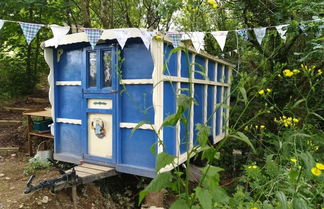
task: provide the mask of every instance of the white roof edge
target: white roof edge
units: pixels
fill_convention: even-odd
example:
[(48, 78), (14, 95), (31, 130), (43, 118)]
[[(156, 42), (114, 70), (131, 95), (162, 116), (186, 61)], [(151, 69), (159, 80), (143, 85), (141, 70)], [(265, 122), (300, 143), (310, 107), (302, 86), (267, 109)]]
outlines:
[[(128, 38), (132, 38), (141, 37), (141, 30), (145, 30), (147, 29), (133, 28), (118, 28), (114, 29), (108, 29), (104, 30), (100, 38), (100, 40), (111, 40), (116, 39), (116, 37), (114, 31), (117, 30), (128, 30)], [(81, 33), (76, 33), (67, 35), (61, 40), (59, 45), (64, 45), (76, 43), (88, 42), (88, 40), (87, 36), (85, 32), (79, 32)], [(55, 45), (55, 39), (52, 38), (44, 42), (44, 46), (47, 47), (54, 47)]]

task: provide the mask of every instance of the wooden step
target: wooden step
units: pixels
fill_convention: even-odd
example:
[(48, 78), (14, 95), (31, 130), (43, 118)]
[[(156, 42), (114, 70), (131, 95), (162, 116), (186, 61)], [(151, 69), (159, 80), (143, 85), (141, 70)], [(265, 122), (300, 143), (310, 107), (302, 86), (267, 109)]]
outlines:
[(3, 107), (4, 110), (16, 112), (22, 112), (30, 110), (30, 108), (26, 108), (12, 107), (4, 106), (6, 107)]
[(0, 120), (0, 126), (6, 126), (19, 125), (21, 122), (22, 121), (16, 120)]
[(27, 100), (30, 101), (37, 103), (49, 103), (49, 102), (48, 98), (43, 98), (31, 97), (27, 97)]

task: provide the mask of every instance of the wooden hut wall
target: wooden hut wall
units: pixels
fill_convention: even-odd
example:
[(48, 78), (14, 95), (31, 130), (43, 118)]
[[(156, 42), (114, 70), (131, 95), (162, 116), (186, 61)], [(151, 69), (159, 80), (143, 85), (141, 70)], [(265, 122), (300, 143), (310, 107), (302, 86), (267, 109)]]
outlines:
[[(171, 44), (165, 43), (163, 49), (164, 53), (164, 103), (163, 116), (165, 119), (168, 115), (176, 113), (177, 107), (176, 95), (182, 89), (181, 93), (188, 95), (189, 91), (184, 89), (189, 89), (189, 68), (192, 67), (192, 82), (191, 86), (193, 95), (198, 104), (192, 105), (188, 129), (181, 123), (174, 127), (164, 127), (163, 136), (164, 151), (173, 155), (183, 156), (180, 162), (185, 160), (185, 154), (187, 150), (187, 142), (190, 148), (199, 145), (197, 137), (197, 131), (195, 125), (198, 123), (207, 124), (211, 129), (211, 135), (216, 143), (224, 137), (226, 128), (224, 127), (228, 125), (228, 116), (229, 112), (228, 108), (230, 91), (230, 84), (231, 66), (227, 63), (210, 56), (202, 54), (198, 54), (190, 50), (188, 54), (183, 51), (171, 52), (173, 48)], [(188, 110), (185, 114), (189, 117)], [(188, 131), (188, 136), (185, 135)]]

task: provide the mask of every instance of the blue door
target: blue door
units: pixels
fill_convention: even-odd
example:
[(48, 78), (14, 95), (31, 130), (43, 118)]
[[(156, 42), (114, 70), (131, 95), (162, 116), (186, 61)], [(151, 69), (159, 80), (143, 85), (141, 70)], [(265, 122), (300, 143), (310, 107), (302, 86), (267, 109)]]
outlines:
[(116, 154), (117, 124), (118, 88), (116, 49), (115, 46), (99, 45), (93, 50), (89, 48), (84, 49), (84, 54), (86, 70), (83, 71), (83, 87), (82, 91), (83, 99), (83, 118), (82, 122), (83, 132), (83, 145), (84, 161), (102, 164), (114, 165), (116, 161)]

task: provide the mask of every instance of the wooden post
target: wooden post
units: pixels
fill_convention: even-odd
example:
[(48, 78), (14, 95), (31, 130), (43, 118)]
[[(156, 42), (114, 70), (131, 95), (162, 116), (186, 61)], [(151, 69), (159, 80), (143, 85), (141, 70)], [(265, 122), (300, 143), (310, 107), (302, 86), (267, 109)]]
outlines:
[(77, 186), (75, 183), (72, 187), (72, 197), (74, 208), (75, 209), (77, 209), (77, 204), (78, 200), (77, 193)]
[(32, 129), (32, 122), (31, 117), (29, 114), (27, 117), (28, 135), (27, 133), (28, 137), (28, 145), (29, 153), (30, 157), (33, 156), (32, 141), (30, 133)]

